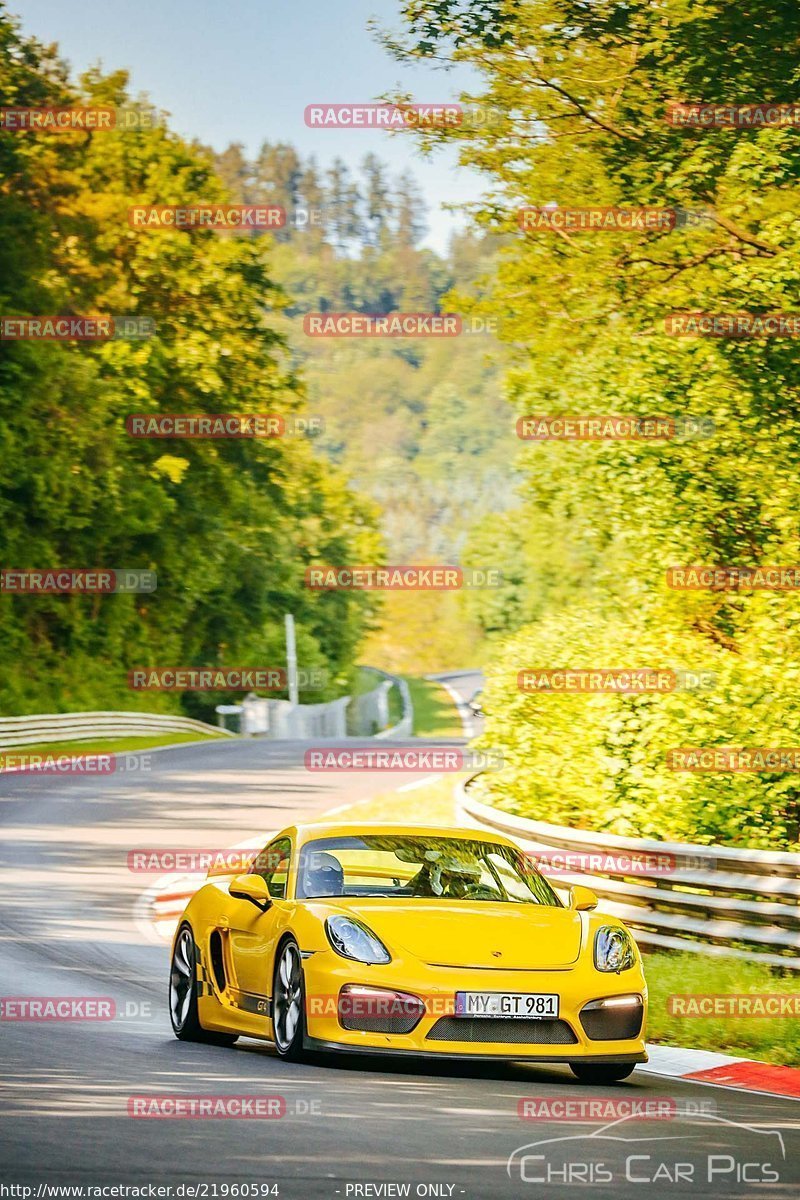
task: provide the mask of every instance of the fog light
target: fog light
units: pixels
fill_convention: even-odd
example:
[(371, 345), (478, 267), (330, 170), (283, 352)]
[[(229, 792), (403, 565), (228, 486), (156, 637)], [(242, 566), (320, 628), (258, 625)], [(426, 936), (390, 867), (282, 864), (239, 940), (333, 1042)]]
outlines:
[(422, 1000), (414, 995), (389, 989), (355, 985), (345, 985), (340, 991), (338, 999), (338, 1017), (340, 1025), (346, 1030), (385, 1033), (409, 1033), (414, 1029), (425, 1012), (425, 1006)]

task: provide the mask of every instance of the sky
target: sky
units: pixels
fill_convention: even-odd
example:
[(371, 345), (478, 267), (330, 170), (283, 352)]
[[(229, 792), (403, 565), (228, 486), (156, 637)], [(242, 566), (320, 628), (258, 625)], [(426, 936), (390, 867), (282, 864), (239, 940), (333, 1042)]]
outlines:
[(412, 168), (428, 203), (426, 244), (442, 251), (459, 218), (442, 210), (442, 202), (461, 203), (478, 198), (483, 183), (477, 173), (457, 165), (455, 151), (448, 147), (425, 160), (414, 147), (413, 137), (369, 130), (311, 129), (304, 124), (304, 108), (311, 103), (369, 102), (398, 87), (422, 103), (450, 102), (476, 82), (465, 66), (447, 72), (427, 64), (399, 65), (367, 29), (368, 18), (375, 17), (383, 28), (402, 29), (398, 0), (79, 0), (5, 0), (9, 10), (22, 18), (23, 30), (46, 43), (56, 42), (76, 73), (99, 63), (107, 70), (130, 69), (132, 93), (147, 92), (155, 105), (171, 113), (170, 126), (178, 133), (221, 149), (231, 141), (242, 141), (248, 153), (255, 153), (263, 140), (292, 142), (303, 156), (313, 154), (322, 168), (339, 155), (352, 167), (370, 150), (385, 159), (395, 173)]

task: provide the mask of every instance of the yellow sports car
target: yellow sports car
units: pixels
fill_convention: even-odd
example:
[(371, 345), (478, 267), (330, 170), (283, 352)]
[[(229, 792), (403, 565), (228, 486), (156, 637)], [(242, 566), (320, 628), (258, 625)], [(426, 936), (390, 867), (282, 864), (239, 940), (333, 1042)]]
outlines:
[(241, 1035), (273, 1041), (281, 1058), (298, 1059), (311, 1050), (568, 1063), (578, 1078), (595, 1084), (621, 1080), (646, 1058), (644, 1035), (647, 995), (640, 954), (627, 928), (616, 918), (592, 912), (598, 900), (586, 887), (571, 887), (568, 905), (511, 840), (481, 831), (396, 825), (318, 824), (284, 829), (254, 858), (246, 874), (212, 877), (191, 899), (177, 927), (172, 952), (169, 998), (172, 1024), (177, 1038), (231, 1044)]

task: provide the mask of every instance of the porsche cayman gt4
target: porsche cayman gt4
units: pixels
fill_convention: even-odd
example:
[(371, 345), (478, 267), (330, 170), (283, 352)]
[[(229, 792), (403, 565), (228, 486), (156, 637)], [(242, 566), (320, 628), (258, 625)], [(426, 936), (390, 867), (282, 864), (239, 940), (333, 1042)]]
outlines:
[(172, 950), (169, 997), (171, 1019), (177, 1038), (231, 1044), (240, 1036), (272, 1040), (281, 1058), (298, 1059), (311, 1050), (568, 1063), (579, 1079), (597, 1083), (622, 1079), (647, 1058), (644, 1039), (647, 995), (640, 954), (628, 930), (619, 919), (595, 912), (597, 898), (587, 888), (573, 887), (562, 897), (508, 838), (473, 830), (394, 825), (319, 824), (285, 829), (254, 857), (247, 873), (213, 877), (192, 897), (176, 929)]

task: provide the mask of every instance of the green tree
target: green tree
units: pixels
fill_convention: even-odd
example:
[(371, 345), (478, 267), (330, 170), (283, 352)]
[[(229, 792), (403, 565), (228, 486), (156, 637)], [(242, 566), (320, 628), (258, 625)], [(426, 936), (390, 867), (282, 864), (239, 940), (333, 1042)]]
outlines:
[[(463, 162), (485, 172), (489, 187), (476, 221), (505, 242), (496, 279), (475, 303), (498, 317), (513, 360), (506, 386), (515, 414), (659, 414), (714, 423), (714, 435), (666, 441), (530, 444), (522, 448), (519, 509), (477, 531), (473, 554), (495, 534), (511, 559), (505, 616), (495, 596), (476, 600), (483, 627), (509, 639), (498, 644), (486, 741), (506, 746), (512, 766), (495, 784), (508, 803), (538, 812), (544, 777), (559, 778), (559, 816), (604, 827), (649, 829), (648, 809), (659, 786), (671, 799), (671, 828), (707, 839), (795, 844), (799, 790), (791, 774), (716, 780), (694, 775), (664, 785), (665, 744), (773, 745), (795, 728), (789, 684), (797, 660), (800, 605), (796, 594), (676, 593), (665, 585), (669, 565), (691, 563), (800, 563), (798, 351), (796, 338), (685, 339), (668, 336), (664, 318), (674, 311), (796, 311), (800, 288), (799, 135), (796, 128), (681, 128), (666, 119), (670, 101), (757, 103), (797, 93), (799, 12), (789, 4), (758, 11), (716, 0), (707, 3), (538, 0), (530, 3), (415, 0), (403, 6), (411, 34), (397, 53), (463, 62), (477, 70), (481, 84), (464, 100), (492, 118), (419, 134), (429, 143), (456, 142)], [(516, 693), (514, 666), (611, 666), (638, 665), (660, 647), (682, 657), (683, 668), (718, 662), (719, 695), (692, 703), (660, 697), (641, 705), (629, 697), (587, 708), (584, 697), (564, 698), (581, 737), (578, 769), (554, 774), (553, 751), (569, 726), (547, 696), (536, 705)], [(655, 206), (675, 213), (675, 228), (619, 231), (520, 231), (517, 212), (523, 206)], [(608, 746), (620, 719), (641, 755), (635, 789), (627, 772), (608, 769)]]
[[(204, 151), (189, 146), (163, 125), (133, 132), (0, 133), (0, 212), (3, 314), (110, 313), (142, 315), (155, 322), (156, 336), (145, 340), (87, 343), (3, 342), (0, 346), (0, 561), (5, 567), (80, 566), (137, 567), (158, 572), (157, 592), (104, 597), (0, 595), (0, 711), (13, 712), (76, 708), (174, 705), (171, 697), (126, 692), (126, 671), (137, 665), (268, 665), (281, 659), (283, 613), (295, 612), (309, 666), (327, 666), (333, 679), (347, 677), (369, 612), (367, 597), (343, 593), (331, 599), (304, 587), (304, 569), (313, 561), (357, 561), (381, 556), (372, 507), (356, 498), (302, 437), (247, 441), (138, 441), (124, 431), (127, 413), (299, 413), (304, 397), (275, 322), (283, 301), (269, 274), (270, 239), (220, 236), (208, 230), (136, 231), (127, 225), (131, 204), (180, 204), (229, 198)], [(0, 15), (0, 102), (4, 105), (121, 105), (129, 102), (125, 73), (91, 73), (74, 86), (53, 54), (19, 34), (13, 21)]]

